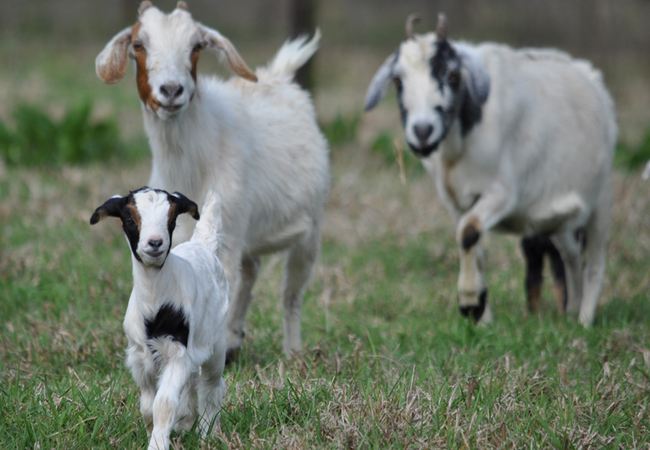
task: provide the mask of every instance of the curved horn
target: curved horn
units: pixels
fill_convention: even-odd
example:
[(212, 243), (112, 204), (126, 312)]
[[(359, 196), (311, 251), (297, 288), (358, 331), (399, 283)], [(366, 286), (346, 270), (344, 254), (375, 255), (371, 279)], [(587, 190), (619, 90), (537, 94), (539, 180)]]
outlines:
[(184, 1), (178, 1), (176, 8), (186, 10), (184, 11), (189, 11), (189, 9), (187, 3)]
[(408, 39), (412, 39), (414, 36), (414, 25), (421, 20), (421, 17), (417, 14), (413, 13), (415, 14), (411, 14), (407, 17), (405, 31), (407, 40)]
[(138, 10), (139, 14), (142, 14), (148, 8), (153, 6), (151, 2), (147, 0), (144, 0), (140, 5)]
[(436, 30), (437, 40), (440, 41), (446, 40), (448, 35), (448, 24), (446, 16), (444, 13), (439, 13), (438, 18), (438, 22)]

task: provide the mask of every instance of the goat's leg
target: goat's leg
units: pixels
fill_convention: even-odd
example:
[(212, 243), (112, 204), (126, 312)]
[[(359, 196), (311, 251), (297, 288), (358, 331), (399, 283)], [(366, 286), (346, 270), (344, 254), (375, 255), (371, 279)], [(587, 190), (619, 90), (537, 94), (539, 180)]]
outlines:
[(152, 433), (153, 429), (153, 405), (155, 397), (155, 390), (151, 387), (141, 387), (140, 404), (140, 411), (144, 421), (148, 437), (150, 437)]
[(541, 298), (543, 279), (543, 265), (544, 251), (545, 247), (542, 241), (543, 237), (535, 236), (522, 238), (521, 243), (522, 252), (524, 256), (526, 265), (526, 272), (525, 285), (527, 296), (529, 311), (533, 313), (540, 313)]
[(580, 306), (579, 319), (580, 323), (586, 327), (590, 326), (593, 321), (597, 307), (606, 265), (606, 242), (610, 225), (611, 209), (609, 198), (606, 198), (607, 201), (602, 201), (590, 219), (585, 229), (585, 260), (583, 277), (584, 289), (582, 302)]
[(316, 226), (306, 237), (289, 250), (286, 263), (283, 282), (283, 325), (284, 331), (283, 350), (287, 358), (291, 358), (295, 352), (301, 352), (302, 348), (301, 333), (301, 310), (304, 290), (310, 277), (320, 249), (321, 236), (320, 227)]
[(559, 314), (564, 315), (567, 308), (568, 296), (566, 274), (565, 267), (560, 253), (551, 240), (548, 238), (546, 249), (550, 261), (551, 269), (554, 281), (554, 294)]
[(227, 326), (227, 342), (226, 363), (231, 363), (236, 357), (241, 347), (245, 333), (244, 331), (245, 319), (247, 312), (253, 297), (252, 292), (253, 287), (259, 272), (261, 261), (259, 257), (255, 258), (244, 257), (239, 259), (241, 264), (236, 273), (237, 282), (230, 282), (231, 278), (228, 278), (230, 285), (230, 303), (228, 311)]
[(158, 389), (153, 404), (153, 429), (149, 443), (148, 450), (168, 450), (170, 443), (170, 434), (176, 421), (178, 409), (180, 401), (181, 391), (188, 382), (191, 375), (190, 368), (190, 364), (185, 355), (181, 356), (173, 356), (168, 359), (163, 369), (158, 382)]
[(193, 426), (197, 411), (196, 388), (198, 374), (194, 373), (190, 375), (190, 376), (188, 381), (183, 388), (180, 395), (180, 402), (177, 411), (177, 417), (175, 426), (176, 430), (190, 431)]
[(582, 261), (581, 246), (572, 230), (564, 233), (557, 234), (552, 237), (552, 241), (559, 252), (563, 261), (566, 278), (567, 299), (566, 306), (566, 312), (573, 314), (579, 311), (583, 293), (582, 278), (583, 266)]
[(560, 253), (553, 244), (550, 238), (543, 236), (522, 237), (521, 246), (526, 262), (526, 288), (529, 312), (539, 313), (541, 301), (543, 278), (543, 269), (544, 255), (548, 255), (554, 280), (554, 292), (560, 315), (565, 314), (567, 297), (565, 268)]
[(491, 190), (485, 192), (471, 209), (460, 218), (456, 232), (456, 238), (460, 248), (460, 270), (458, 282), (458, 293), (459, 305), (462, 315), (471, 316), (475, 321), (491, 322), (492, 317), (491, 312), (487, 303), (487, 289), (483, 279), (480, 257), (481, 253), (480, 240), (482, 234), (491, 228), (510, 213), (515, 204), (515, 198), (505, 185), (495, 184)]
[(201, 375), (198, 386), (198, 396), (200, 420), (199, 425), (203, 437), (207, 436), (211, 426), (213, 427), (213, 431), (217, 429), (219, 420), (219, 416), (223, 397), (226, 387), (222, 377), (225, 364), (225, 338), (224, 342), (216, 344), (214, 354), (201, 366)]

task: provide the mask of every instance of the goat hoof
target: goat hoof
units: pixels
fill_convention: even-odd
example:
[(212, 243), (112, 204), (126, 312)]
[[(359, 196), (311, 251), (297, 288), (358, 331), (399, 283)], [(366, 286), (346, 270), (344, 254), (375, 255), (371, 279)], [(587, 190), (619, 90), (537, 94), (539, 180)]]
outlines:
[(235, 360), (238, 356), (240, 349), (239, 347), (235, 348), (231, 348), (227, 349), (225, 361), (226, 365), (229, 365), (235, 361)]
[(478, 305), (464, 306), (459, 307), (461, 313), (464, 317), (468, 317), (472, 319), (476, 324), (481, 319), (485, 311), (487, 303), (487, 289), (485, 288), (480, 291), (478, 301), (479, 299)]

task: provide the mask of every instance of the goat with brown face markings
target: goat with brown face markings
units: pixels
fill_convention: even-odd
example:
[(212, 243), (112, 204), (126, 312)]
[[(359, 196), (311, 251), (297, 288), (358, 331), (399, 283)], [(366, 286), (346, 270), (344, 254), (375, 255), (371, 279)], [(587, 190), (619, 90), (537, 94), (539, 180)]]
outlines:
[[(321, 230), (330, 181), (327, 143), (317, 125), (314, 108), (308, 93), (293, 82), (294, 73), (317, 51), (320, 32), (310, 42), (304, 37), (285, 43), (267, 66), (252, 72), (229, 40), (215, 30), (195, 21), (184, 2), (179, 2), (175, 10), (167, 15), (146, 1), (140, 5), (137, 23), (117, 34), (96, 58), (96, 72), (105, 83), (115, 83), (125, 75), (129, 57), (135, 62), (137, 88), (141, 100), (145, 127), (153, 157), (150, 185), (171, 191), (179, 191), (200, 202), (213, 183), (223, 201), (223, 244), (218, 252), (232, 289), (227, 334), (229, 360), (236, 356), (243, 342), (245, 317), (252, 299), (252, 290), (263, 255), (280, 251), (288, 253), (282, 293), (285, 355), (290, 356), (302, 348), (300, 332), (302, 297), (320, 250)], [(197, 66), (202, 49), (224, 55), (236, 76), (226, 81), (197, 74)], [(191, 236), (194, 225), (188, 218), (179, 217), (174, 243), (184, 242)]]
[(513, 49), (505, 45), (486, 43), (474, 45), (449, 39), (446, 16), (440, 15), (436, 32), (420, 35), (413, 32), (414, 15), (407, 20), (407, 39), (385, 60), (372, 79), (366, 95), (366, 111), (377, 106), (391, 81), (396, 85), (401, 118), (407, 142), (433, 178), (439, 198), (456, 222), (456, 235), (460, 256), (458, 295), (461, 313), (482, 321), (491, 321), (491, 311), (487, 303), (487, 287), (484, 281), (481, 238), (490, 229), (524, 236), (522, 245), (528, 264), (526, 283), (531, 310), (539, 307), (543, 255), (548, 254), (551, 258), (560, 310), (577, 313), (583, 326), (589, 326), (594, 318), (605, 268), (605, 249), (611, 214), (610, 174), (617, 134), (617, 128), (613, 102), (598, 71), (589, 63), (553, 49)]
[[(219, 196), (214, 188), (209, 192), (200, 219), (197, 205), (183, 195), (145, 187), (132, 192), (127, 197), (115, 196), (96, 209), (90, 220), (92, 225), (107, 217), (119, 217), (132, 254), (134, 284), (123, 323), (128, 342), (126, 363), (141, 391), (140, 408), (150, 440), (148, 449), (168, 450), (171, 429), (188, 430), (192, 428), (197, 412), (197, 386), (198, 397), (199, 428), (204, 436), (217, 425), (225, 386), (222, 377), (225, 364), (226, 340), (226, 317), (228, 306), (228, 283), (217, 255), (221, 225), (221, 209)], [(199, 221), (191, 240), (171, 249), (171, 241), (178, 216), (186, 213)]]

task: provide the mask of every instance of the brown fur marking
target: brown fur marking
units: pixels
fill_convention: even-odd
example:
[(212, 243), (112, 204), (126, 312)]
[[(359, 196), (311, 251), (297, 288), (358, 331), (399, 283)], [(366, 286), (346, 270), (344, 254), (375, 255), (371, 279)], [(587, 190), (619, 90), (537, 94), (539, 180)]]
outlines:
[(132, 198), (126, 207), (129, 211), (131, 215), (132, 220), (135, 222), (139, 231), (141, 228), (141, 217), (137, 208), (135, 204), (135, 200), (136, 199)]
[[(136, 80), (138, 92), (142, 102), (149, 106), (152, 110), (156, 111), (159, 107), (159, 103), (153, 95), (151, 87), (148, 81), (148, 73), (146, 65), (146, 50), (143, 49), (139, 50), (134, 50), (134, 57), (136, 61)], [(132, 27), (132, 43), (138, 40), (138, 35), (141, 25), (139, 21)]]
[(198, 60), (200, 55), (200, 51), (197, 49), (192, 52), (191, 57), (191, 75), (195, 83), (196, 83), (197, 76), (196, 71)]
[(527, 292), (528, 296), (528, 307), (530, 312), (538, 314), (540, 312), (542, 287), (541, 284), (538, 284), (529, 288)]

